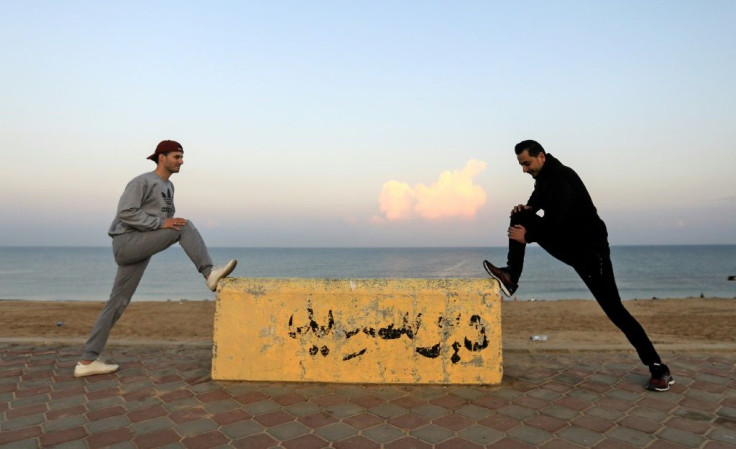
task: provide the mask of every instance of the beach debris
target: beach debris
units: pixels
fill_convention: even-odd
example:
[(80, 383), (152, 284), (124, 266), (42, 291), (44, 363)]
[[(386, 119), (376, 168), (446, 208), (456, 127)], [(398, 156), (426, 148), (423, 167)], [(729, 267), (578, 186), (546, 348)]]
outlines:
[(56, 323), (56, 326), (59, 327), (63, 326), (65, 324), (61, 321), (60, 321)]
[(530, 338), (531, 341), (546, 341), (548, 340), (548, 336), (546, 335), (532, 335)]

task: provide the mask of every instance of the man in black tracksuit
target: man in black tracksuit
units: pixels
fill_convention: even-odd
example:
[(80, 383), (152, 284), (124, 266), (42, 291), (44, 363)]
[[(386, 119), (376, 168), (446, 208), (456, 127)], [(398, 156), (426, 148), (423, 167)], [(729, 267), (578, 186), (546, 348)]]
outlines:
[(615, 282), (605, 224), (600, 218), (585, 185), (575, 172), (551, 155), (546, 153), (540, 144), (532, 140), (526, 140), (516, 145), (515, 152), (524, 172), (530, 174), (535, 180), (534, 190), (526, 205), (518, 205), (512, 209), (510, 225), (508, 229), (509, 247), (507, 267), (499, 268), (486, 261), (482, 262), (485, 268), (498, 281), (506, 296), (511, 296), (517, 288), (522, 273), (526, 243), (536, 242), (552, 256), (571, 266), (585, 283), (610, 320), (621, 330), (636, 350), (642, 362), (649, 367), (652, 376), (646, 388), (665, 392), (674, 381), (667, 367), (661, 360), (643, 328), (623, 306)]

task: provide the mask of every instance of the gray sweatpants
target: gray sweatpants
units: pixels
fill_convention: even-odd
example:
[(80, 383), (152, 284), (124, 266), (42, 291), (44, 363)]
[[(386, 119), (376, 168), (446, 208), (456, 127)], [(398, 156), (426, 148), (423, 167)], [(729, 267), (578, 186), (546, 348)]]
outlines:
[(110, 297), (94, 325), (90, 336), (84, 347), (84, 353), (81, 360), (96, 360), (105, 346), (112, 328), (130, 302), (152, 256), (178, 242), (199, 271), (206, 279), (212, 270), (212, 262), (202, 237), (192, 222), (188, 221), (179, 231), (171, 229), (162, 229), (146, 232), (131, 232), (113, 237), (113, 251), (115, 260), (118, 266), (117, 272)]

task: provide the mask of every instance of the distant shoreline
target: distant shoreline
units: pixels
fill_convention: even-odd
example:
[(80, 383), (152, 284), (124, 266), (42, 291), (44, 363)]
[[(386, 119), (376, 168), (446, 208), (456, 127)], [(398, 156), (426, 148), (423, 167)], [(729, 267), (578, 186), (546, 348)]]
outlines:
[[(507, 250), (501, 247), (453, 248), (328, 248), (242, 248), (212, 247), (210, 252), (215, 264), (234, 258), (240, 260), (233, 277), (262, 278), (370, 279), (415, 278), (440, 279), (491, 279), (482, 267), (482, 260), (505, 261)], [(735, 275), (736, 245), (715, 245), (703, 246), (680, 245), (676, 246), (612, 246), (612, 259), (620, 295), (625, 301), (690, 297), (736, 298), (736, 283), (727, 281), (729, 276)], [(109, 247), (37, 247), (0, 248), (0, 295), (6, 298), (31, 301), (106, 301), (115, 275), (116, 266)], [(214, 298), (180, 247), (175, 246), (153, 258), (134, 296), (133, 301), (154, 301), (181, 300), (200, 301)], [(527, 261), (516, 297), (523, 301), (532, 299), (554, 301), (575, 298), (593, 300), (592, 296), (573, 269), (555, 260), (535, 244), (527, 250)]]

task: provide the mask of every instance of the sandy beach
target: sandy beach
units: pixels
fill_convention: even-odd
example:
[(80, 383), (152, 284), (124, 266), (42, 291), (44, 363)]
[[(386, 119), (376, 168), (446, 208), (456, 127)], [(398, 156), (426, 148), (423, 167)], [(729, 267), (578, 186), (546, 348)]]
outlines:
[[(505, 350), (624, 350), (631, 349), (625, 338), (608, 320), (595, 302), (588, 300), (559, 300), (555, 301), (503, 301), (502, 306), (503, 345)], [(625, 301), (626, 307), (642, 324), (660, 351), (703, 348), (718, 349), (736, 349), (736, 333), (733, 322), (736, 299), (694, 298)], [(212, 339), (215, 301), (133, 302), (113, 330), (109, 344), (154, 343), (209, 343)], [(84, 342), (104, 302), (56, 302), (0, 300), (0, 339), (26, 341), (75, 343)], [(547, 335), (547, 342), (530, 342), (530, 335)]]

